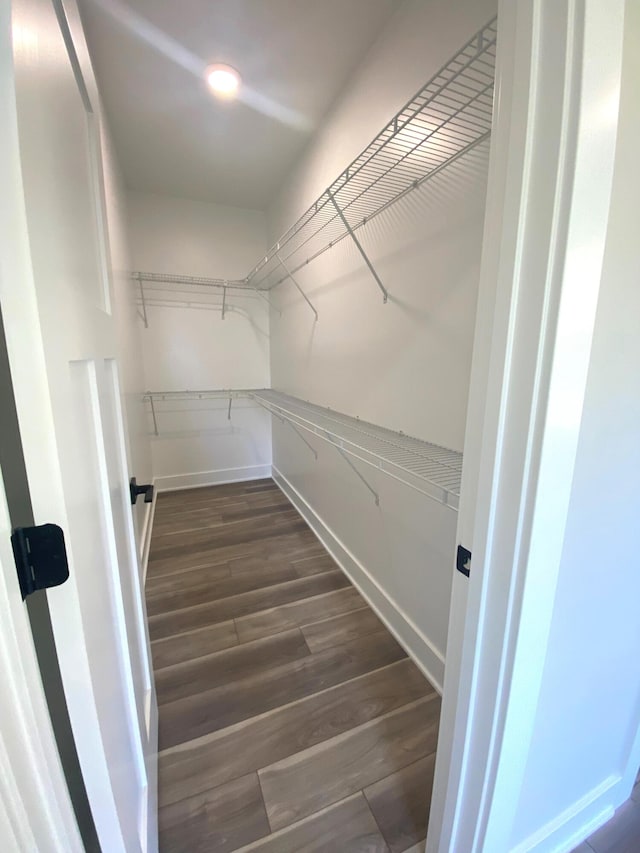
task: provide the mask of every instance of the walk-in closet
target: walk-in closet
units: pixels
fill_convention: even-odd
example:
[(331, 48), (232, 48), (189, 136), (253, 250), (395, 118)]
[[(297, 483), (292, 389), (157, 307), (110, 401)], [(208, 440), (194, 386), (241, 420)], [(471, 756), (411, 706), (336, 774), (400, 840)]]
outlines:
[[(631, 35), (640, 29), (631, 1), (615, 0), (606, 14), (597, 2), (445, 0), (13, 0), (1, 32), (9, 45), (5, 170), (11, 267), (0, 268), (0, 296), (15, 409), (33, 509), (12, 526), (22, 599), (49, 586), (46, 609), (28, 611), (60, 760), (46, 765), (61, 782), (59, 849), (111, 853), (490, 853), (570, 851), (589, 836), (588, 853), (622, 850), (593, 833), (629, 797), (640, 757), (631, 684), (610, 676), (635, 643), (614, 621), (602, 651), (587, 626), (604, 594), (576, 530), (589, 531), (592, 553), (605, 560), (603, 509), (583, 503), (585, 476), (600, 476), (589, 453), (606, 426), (632, 417), (620, 394), (603, 407), (598, 401), (629, 369), (601, 342), (628, 338), (620, 308), (629, 265), (624, 159), (633, 124)], [(58, 543), (40, 583), (31, 514)], [(607, 680), (618, 719), (603, 734), (596, 724), (601, 697), (585, 686)], [(634, 800), (619, 820), (623, 839), (640, 837)], [(620, 625), (633, 597), (616, 604)], [(20, 300), (5, 282), (21, 281)]]
[[(167, 851), (212, 849), (307, 850), (318, 832), (330, 849), (406, 850), (424, 844), (433, 776), (444, 669), (491, 131), (497, 25), (489, 2), (460, 17), (450, 11), (447, 35), (409, 32), (428, 18), (427, 4), (391, 14), (390, 30), (383, 29), (297, 163), (292, 163), (265, 214), (134, 190), (129, 197), (131, 263), (145, 390), (140, 399), (157, 497), (149, 548), (146, 594), (159, 709), (159, 827)], [(235, 104), (222, 104), (232, 128)], [(238, 814), (228, 815), (228, 799), (236, 798)], [(392, 57), (406, 54), (400, 70)]]

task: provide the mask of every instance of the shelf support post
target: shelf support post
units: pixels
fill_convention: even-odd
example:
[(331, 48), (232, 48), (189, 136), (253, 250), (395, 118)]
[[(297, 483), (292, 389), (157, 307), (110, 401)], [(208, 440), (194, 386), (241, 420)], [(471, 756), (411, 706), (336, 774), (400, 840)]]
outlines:
[(328, 195), (338, 215), (348, 232), (356, 246), (369, 270), (374, 278), (383, 295), (383, 302), (387, 304), (388, 298), (388, 292), (384, 286), (373, 265), (349, 223), (331, 191), (327, 190)]
[(141, 275), (138, 275), (138, 280), (141, 298), (142, 316), (145, 328), (148, 328), (148, 322), (144, 289), (143, 280)]
[(231, 420), (231, 415), (232, 399), (233, 399), (231, 394), (229, 397), (228, 410), (228, 414), (227, 416), (228, 420)]
[(226, 293), (227, 291), (226, 282), (224, 286), (223, 284), (223, 290), (222, 311), (222, 315), (221, 319), (223, 320), (225, 319), (226, 299)]
[(153, 423), (155, 437), (159, 435), (157, 420), (155, 408), (154, 403), (153, 395), (149, 393), (148, 397), (150, 404)]
[(292, 274), (278, 253), (276, 257), (290, 279), (303, 297), (314, 313), (316, 321), (318, 320), (318, 313), (317, 311)]
[(369, 483), (348, 457), (344, 450), (336, 442), (329, 438), (330, 441), (344, 460), (350, 467), (374, 497), (376, 506), (379, 506), (379, 496), (378, 494)]

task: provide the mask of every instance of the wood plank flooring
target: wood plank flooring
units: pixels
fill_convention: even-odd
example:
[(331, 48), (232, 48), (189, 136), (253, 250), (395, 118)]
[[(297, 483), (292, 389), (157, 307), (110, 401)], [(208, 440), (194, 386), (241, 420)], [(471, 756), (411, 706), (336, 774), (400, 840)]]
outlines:
[(146, 589), (160, 717), (159, 794), (160, 850), (164, 853), (225, 853), (237, 851), (268, 853), (338, 853), (412, 853), (424, 849), (441, 699), (385, 628), (272, 481), (263, 480), (158, 495)]

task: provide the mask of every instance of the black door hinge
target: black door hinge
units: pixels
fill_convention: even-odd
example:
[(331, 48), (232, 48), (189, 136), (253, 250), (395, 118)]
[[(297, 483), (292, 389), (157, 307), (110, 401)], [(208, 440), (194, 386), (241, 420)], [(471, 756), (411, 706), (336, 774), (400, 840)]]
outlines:
[(456, 565), (457, 570), (467, 577), (470, 577), (471, 557), (471, 552), (467, 549), (460, 545), (459, 545), (457, 550)]
[(34, 591), (60, 585), (69, 578), (69, 570), (63, 531), (60, 527), (54, 524), (45, 524), (31, 527), (15, 528), (11, 536), (11, 541), (23, 600)]

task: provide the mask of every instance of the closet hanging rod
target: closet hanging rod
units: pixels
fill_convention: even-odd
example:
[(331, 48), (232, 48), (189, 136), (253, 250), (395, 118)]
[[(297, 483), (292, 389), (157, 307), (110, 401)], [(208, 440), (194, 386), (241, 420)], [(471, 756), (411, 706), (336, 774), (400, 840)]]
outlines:
[[(292, 274), (348, 235), (353, 238), (357, 229), (489, 137), (492, 123), (497, 22), (495, 17), (477, 32), (469, 40), (396, 115), (361, 154), (339, 176), (251, 270), (245, 281), (259, 289), (270, 290), (286, 279), (279, 269), (281, 258)], [(367, 263), (378, 284), (382, 286), (373, 265)]]

